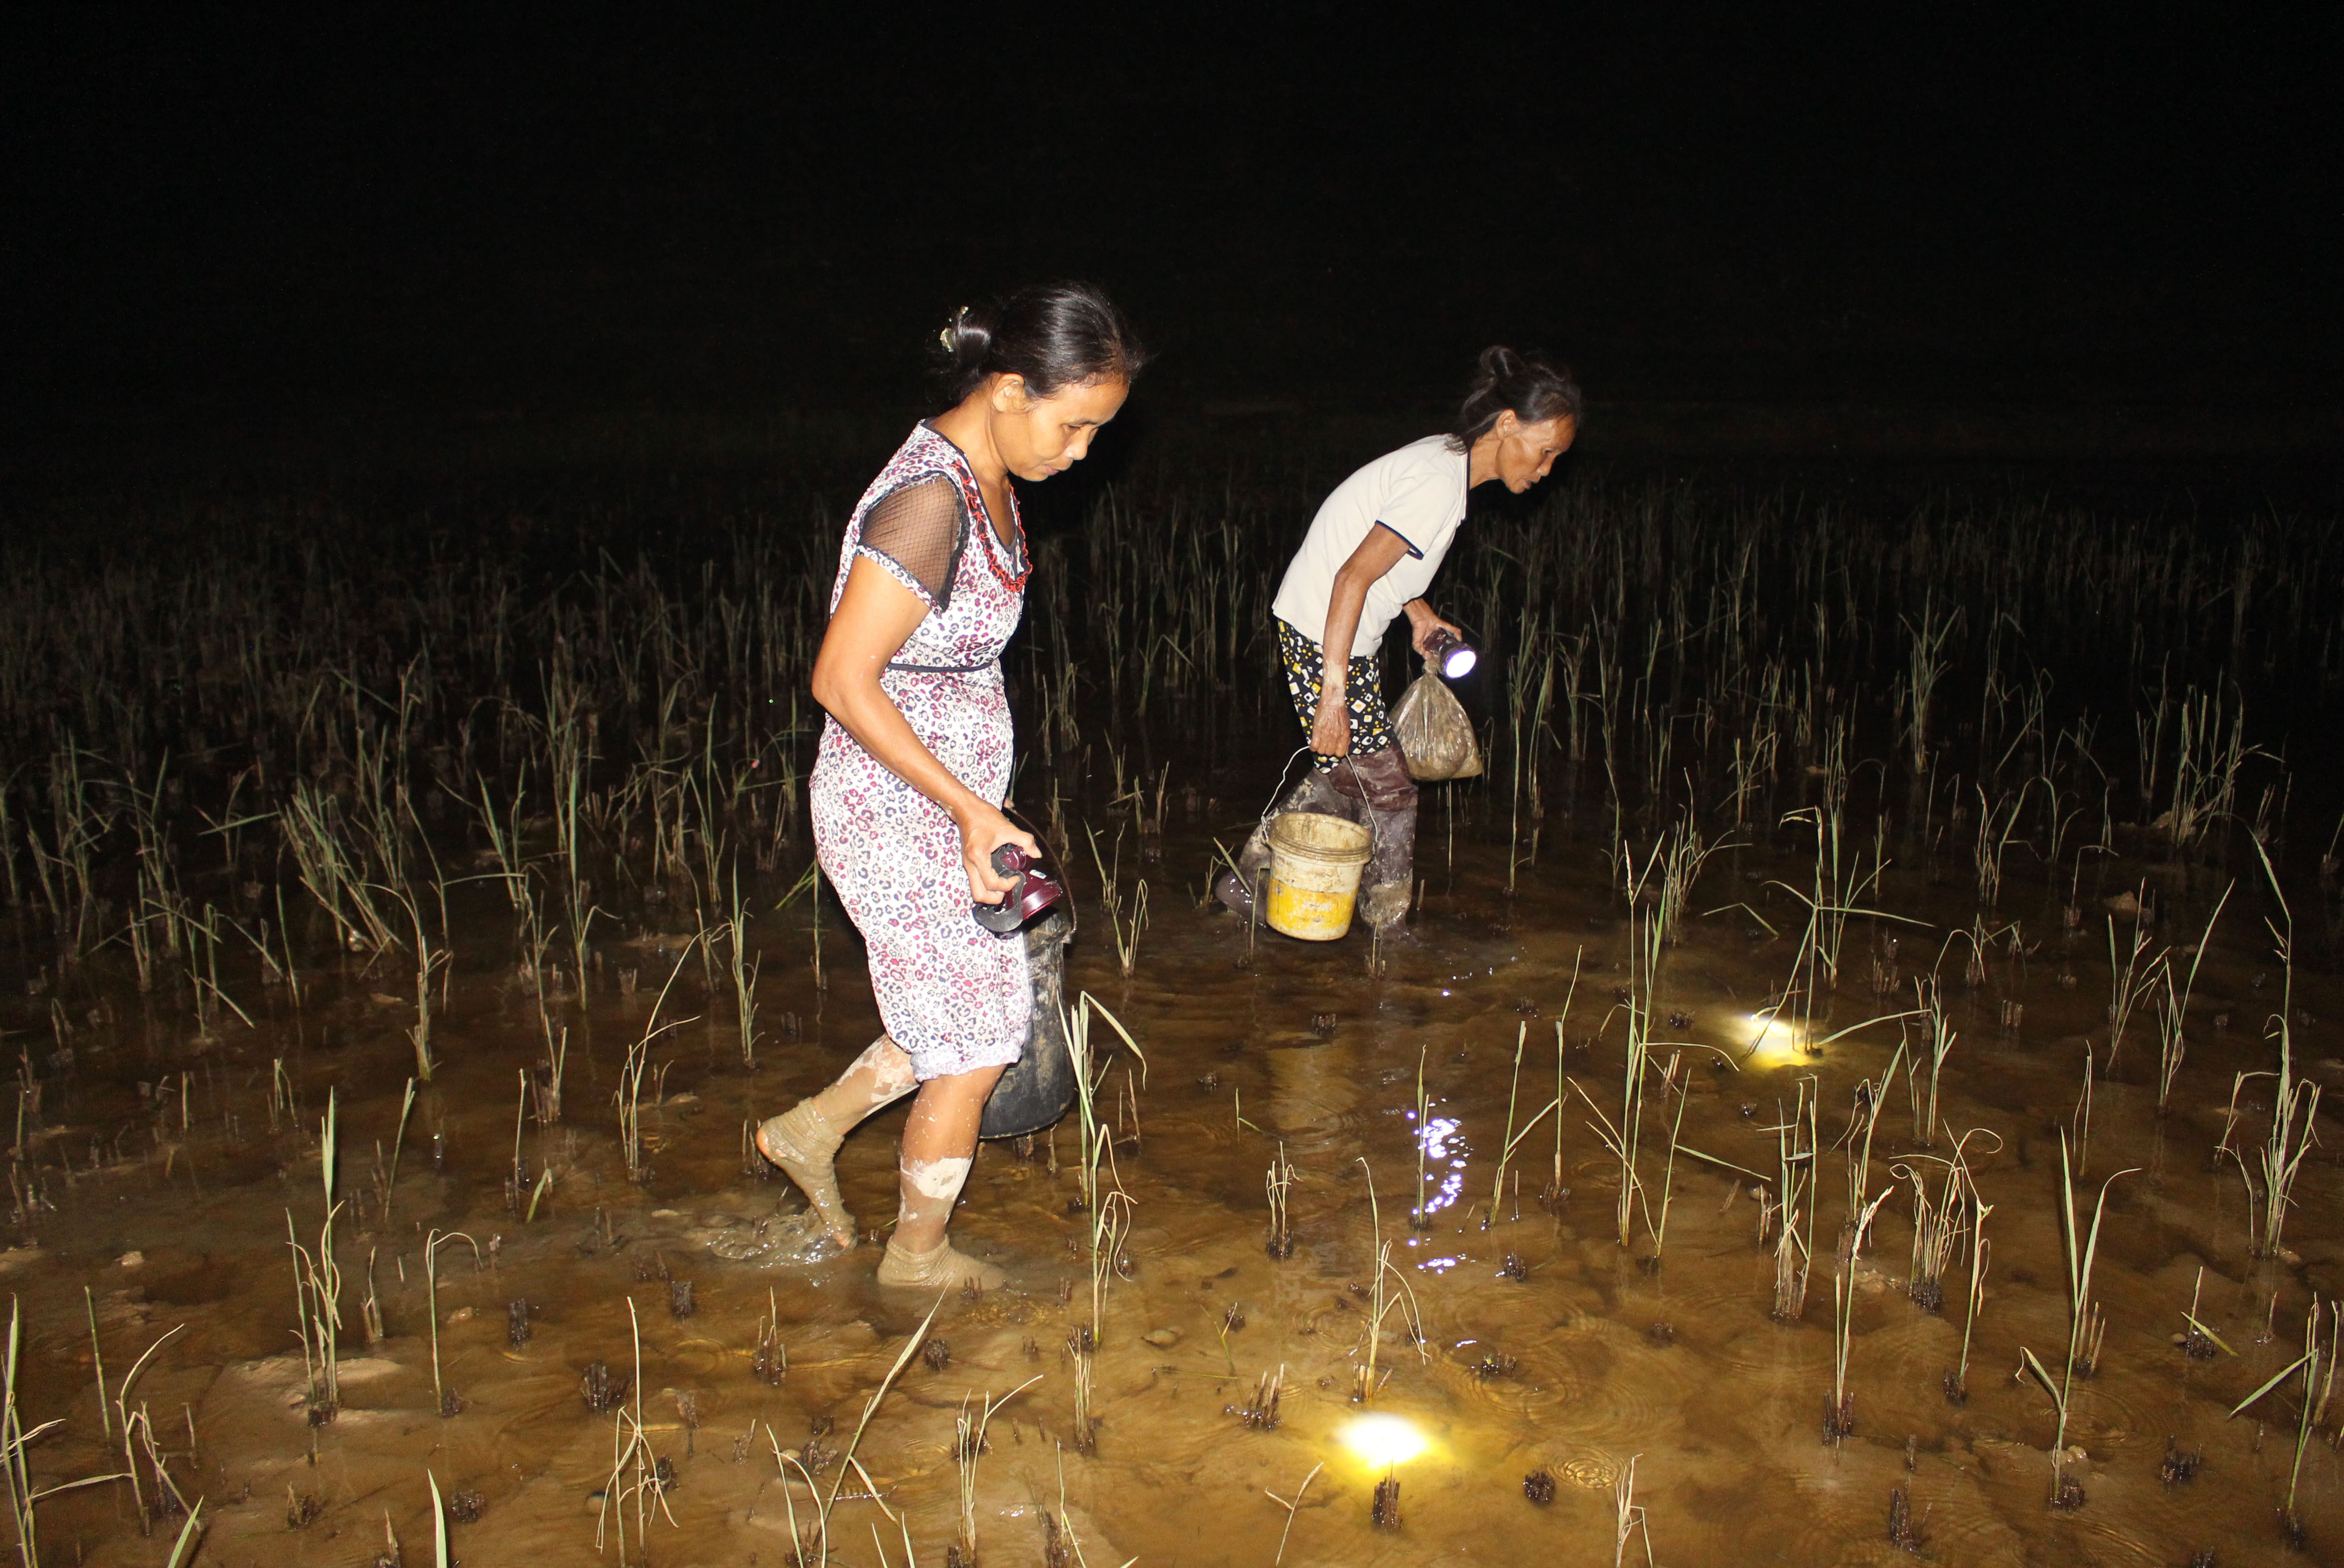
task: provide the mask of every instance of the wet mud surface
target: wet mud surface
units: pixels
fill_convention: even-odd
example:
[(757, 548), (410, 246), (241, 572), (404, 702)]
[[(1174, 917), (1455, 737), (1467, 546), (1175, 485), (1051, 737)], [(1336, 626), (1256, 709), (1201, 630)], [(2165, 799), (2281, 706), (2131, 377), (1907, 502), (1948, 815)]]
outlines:
[[(27, 1422), (72, 1418), (29, 1451), (35, 1485), (121, 1466), (99, 1431), (88, 1311), (112, 1386), (168, 1330), (131, 1393), (180, 1493), (207, 1498), (206, 1562), (372, 1563), (389, 1522), (409, 1562), (430, 1560), (423, 1471), (463, 1504), (454, 1548), (470, 1562), (589, 1560), (597, 1533), (654, 1563), (781, 1562), (818, 1506), (791, 1459), (827, 1494), (839, 1561), (899, 1560), (903, 1530), (932, 1563), (959, 1532), (955, 1416), (997, 1398), (974, 1491), (984, 1561), (1045, 1562), (1047, 1531), (1071, 1533), (1086, 1561), (1253, 1564), (1283, 1548), (1291, 1563), (1594, 1562), (1612, 1549), (1624, 1469), (1659, 1560), (1672, 1563), (1893, 1562), (1892, 1493), (1925, 1560), (1965, 1563), (2315, 1561), (2340, 1528), (2332, 1427), (2307, 1443), (2296, 1505), (2311, 1556), (2288, 1552), (2274, 1512), (2294, 1460), (2297, 1409), (2286, 1389), (2235, 1420), (2230, 1407), (2302, 1352), (2305, 1312), (2344, 1285), (2334, 1141), (2309, 1153), (2278, 1257), (2254, 1259), (2239, 1171), (2216, 1160), (2237, 1072), (2265, 1068), (2279, 979), (2266, 934), (2227, 914), (2198, 979), (2189, 1055), (2160, 1117), (2152, 1031), (2137, 1025), (2107, 1070), (2107, 913), (2146, 884), (2177, 909), (2159, 934), (2188, 942), (2211, 875), (2117, 859), (2054, 896), (2013, 890), (1983, 962), (1943, 966), (1955, 1042), (1941, 1068), (1938, 1138), (1916, 1137), (1927, 1074), (1892, 1081), (1873, 1131), (1866, 1191), (1892, 1191), (1850, 1267), (1835, 1268), (1859, 1081), (1878, 1080), (1908, 1026), (1880, 1022), (1812, 1050), (1756, 1018), (1794, 964), (1793, 900), (1766, 884), (1801, 874), (1793, 839), (1721, 852), (1703, 872), (1697, 914), (1660, 963), (1654, 1039), (1685, 1042), (1645, 1124), (1644, 1204), (1620, 1244), (1620, 1170), (1597, 1125), (1620, 1111), (1632, 936), (1601, 848), (1557, 820), (1508, 895), (1504, 843), (1426, 841), (1424, 900), (1409, 942), (1300, 944), (1195, 906), (1217, 821), (1174, 822), (1147, 877), (1163, 890), (1127, 979), (1092, 908), (1068, 973), (1139, 1040), (1105, 1063), (1097, 1105), (1128, 1215), (1096, 1319), (1087, 1452), (1076, 1448), (1073, 1337), (1095, 1321), (1074, 1119), (1032, 1145), (986, 1144), (955, 1223), (955, 1242), (1006, 1267), (1013, 1287), (975, 1301), (906, 1299), (873, 1282), (878, 1246), (807, 1262), (793, 1190), (743, 1151), (744, 1125), (822, 1084), (877, 1032), (867, 987), (834, 923), (815, 990), (805, 913), (765, 923), (755, 1070), (683, 935), (638, 920), (550, 1011), (568, 1043), (561, 1121), (542, 1125), (519, 1096), (545, 1044), (527, 986), (460, 953), (436, 1030), (440, 1068), (399, 1127), (412, 1006), (356, 960), (301, 972), (208, 1036), (129, 991), (44, 1019), (54, 986), (35, 973), (9, 1022), (27, 1084), (14, 1241), (0, 1264), (25, 1317), (17, 1400)], [(1909, 981), (1975, 905), (1917, 857), (1889, 870), (1876, 902), (1935, 928), (1859, 921), (1803, 1040), (1910, 1005)], [(2016, 1372), (2026, 1346), (2059, 1372), (2070, 1316), (2059, 1214), (2061, 1134), (2080, 1145), (2083, 1204), (2112, 1176), (2091, 1290), (2107, 1319), (2096, 1374), (2074, 1382), (2066, 1434), (2082, 1507), (2049, 1507), (2054, 1402)], [(1908, 1179), (1974, 1128), (1965, 1153), (1993, 1242), (1962, 1404), (1945, 1391), (1962, 1342), (1965, 1260), (1933, 1312), (1913, 1299)], [(1818, 1252), (1801, 1314), (1780, 1322), (1758, 1196), (1803, 1080), (1820, 1103)], [(314, 1254), (324, 1211), (319, 1133), (329, 1093), (337, 1123), (339, 1408), (313, 1425), (288, 1229)], [(179, 1522), (166, 1508), (147, 1536), (119, 1483), (43, 1503), (45, 1549), (96, 1563), (159, 1562)], [(1404, 1419), (1424, 1451), (1387, 1465), (1349, 1447), (1382, 1242), (1395, 1266), (1369, 1411)], [(898, 1107), (851, 1136), (840, 1161), (846, 1196), (866, 1228), (892, 1216)], [(642, 1179), (628, 1179), (619, 1115), (627, 1050), (653, 1028), (654, 980), (679, 964), (639, 1098)], [(2313, 1081), (2339, 1085), (2325, 975), (2298, 972), (2299, 1062)], [(1846, 1278), (1853, 1432), (1827, 1442), (1835, 1272)], [(615, 1424), (638, 1420), (666, 1490), (611, 1489)], [(1264, 1174), (1283, 1151), (1292, 1253), (1270, 1256)], [(843, 1472), (838, 1455), (933, 1304), (921, 1350), (894, 1377)], [(435, 1396), (424, 1247), (451, 1231), (437, 1252), (440, 1394)], [(2195, 1294), (2197, 1319), (2226, 1346), (2199, 1360), (2175, 1344)], [(2267, 1080), (2242, 1091), (2242, 1146), (2268, 1121)], [(598, 1413), (581, 1385), (596, 1362), (625, 1392)], [(1268, 1373), (1282, 1376), (1274, 1424), (1244, 1414)], [(2189, 1480), (2167, 1480), (2168, 1440), (2201, 1458)], [(1382, 1480), (1398, 1482), (1396, 1530), (1373, 1522)], [(373, 1291), (384, 1333), (370, 1343), (359, 1302)], [(2086, 1042), (2098, 1056), (2083, 1141)], [(2065, 930), (2070, 891), (2095, 917)]]
[(862, 1244), (826, 1249), (748, 1135), (850, 1063), (880, 1030), (854, 939), (810, 865), (802, 803), (818, 717), (805, 695), (845, 499), (747, 477), (568, 475), (416, 490), (76, 501), (79, 542), (0, 548), (0, 1052), (15, 1081), (0, 1274), (21, 1317), (1, 1445), (47, 1563), (160, 1564), (200, 1503), (200, 1564), (425, 1564), (440, 1518), (464, 1563), (789, 1563), (896, 1564), (1660, 1563), (2285, 1563), (2344, 1558), (2344, 1404), (2331, 1397), (2344, 1292), (2344, 1008), (2334, 724), (2344, 532), (2263, 499), (1584, 473), (1473, 516), (1441, 585), (1483, 660), (1462, 691), (1489, 771), (1425, 791), (1409, 940), (1298, 943), (1204, 902), (1298, 740), (1265, 629), (1284, 554), (1349, 451), (1157, 472), (1033, 511), (1035, 584), (1005, 665), (1018, 720), (1017, 802), (1050, 840), (1081, 910), (1065, 990), (1096, 1053), (1089, 1117), (980, 1151), (952, 1235), (1011, 1281), (975, 1300), (885, 1291), (873, 1278), (895, 1204), (900, 1105), (849, 1136), (839, 1166)]

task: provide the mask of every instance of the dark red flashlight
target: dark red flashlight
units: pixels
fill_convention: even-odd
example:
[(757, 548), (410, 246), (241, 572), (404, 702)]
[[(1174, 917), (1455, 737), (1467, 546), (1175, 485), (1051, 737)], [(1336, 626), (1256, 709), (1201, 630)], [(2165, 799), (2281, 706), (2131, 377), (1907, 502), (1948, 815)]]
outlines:
[(996, 874), (1017, 878), (1016, 885), (997, 903), (973, 902), (973, 915), (978, 924), (998, 936), (1012, 936), (1062, 899), (1065, 888), (1053, 868), (1043, 858), (1030, 857), (1015, 843), (1005, 843), (995, 849), (990, 860)]

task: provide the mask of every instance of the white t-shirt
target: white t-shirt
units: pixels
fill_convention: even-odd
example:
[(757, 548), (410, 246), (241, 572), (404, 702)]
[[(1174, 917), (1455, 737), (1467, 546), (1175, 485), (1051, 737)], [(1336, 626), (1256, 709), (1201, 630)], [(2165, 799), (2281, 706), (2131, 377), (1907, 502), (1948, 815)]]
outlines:
[(1385, 576), (1369, 587), (1349, 658), (1373, 653), (1407, 602), (1425, 594), (1466, 514), (1470, 455), (1451, 449), (1445, 436), (1431, 436), (1410, 443), (1364, 466), (1339, 485), (1318, 509), (1304, 541), (1290, 563), (1273, 604), (1273, 615), (1322, 645), (1335, 577), (1379, 523), (1400, 536), (1409, 551)]

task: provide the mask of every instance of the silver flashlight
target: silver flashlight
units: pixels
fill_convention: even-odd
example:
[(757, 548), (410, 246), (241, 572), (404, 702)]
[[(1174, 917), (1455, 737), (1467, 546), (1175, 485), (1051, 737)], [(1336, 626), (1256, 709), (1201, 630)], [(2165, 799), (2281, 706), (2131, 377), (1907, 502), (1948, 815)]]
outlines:
[(1445, 679), (1455, 681), (1470, 673), (1479, 659), (1476, 650), (1445, 628), (1438, 628), (1430, 635), (1427, 658)]

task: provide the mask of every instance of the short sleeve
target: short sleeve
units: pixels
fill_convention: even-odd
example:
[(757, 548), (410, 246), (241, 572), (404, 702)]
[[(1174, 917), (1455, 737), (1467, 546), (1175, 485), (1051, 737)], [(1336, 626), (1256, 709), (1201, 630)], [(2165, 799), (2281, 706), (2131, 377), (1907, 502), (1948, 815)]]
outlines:
[(959, 487), (948, 476), (937, 474), (915, 481), (882, 498), (864, 513), (857, 551), (876, 558), (935, 610), (946, 608), (967, 533), (966, 508)]
[(1423, 558), (1426, 548), (1441, 539), (1456, 519), (1447, 515), (1450, 495), (1447, 487), (1432, 481), (1430, 476), (1410, 472), (1391, 486), (1376, 510), (1376, 521), (1402, 539), (1413, 558)]
[(1462, 486), (1462, 461), (1440, 451), (1433, 462), (1417, 462), (1397, 475), (1376, 506), (1376, 522), (1391, 530), (1409, 547), (1409, 556), (1438, 564), (1449, 548), (1449, 540), (1465, 518), (1465, 489)]
[(1383, 528), (1400, 540), (1409, 557), (1420, 560), (1424, 558), (1424, 551), (1406, 535), (1389, 523), (1379, 520), (1374, 527)]

